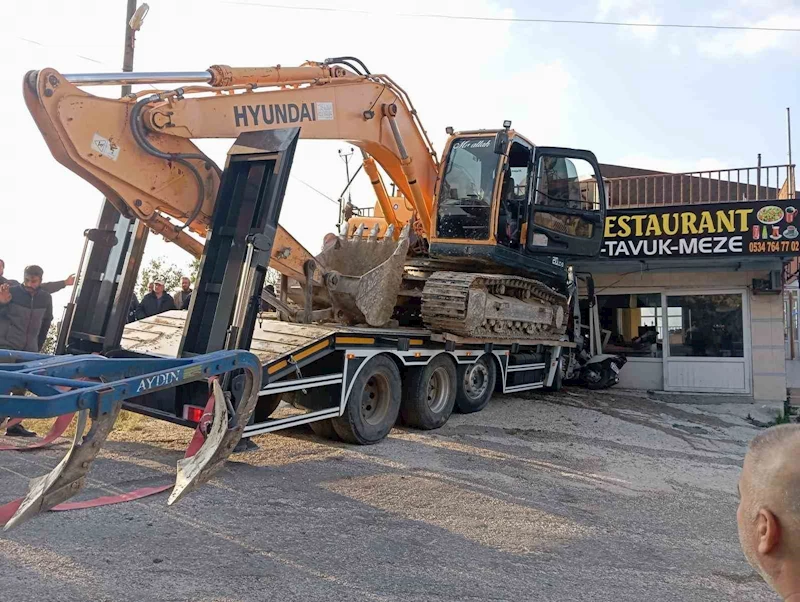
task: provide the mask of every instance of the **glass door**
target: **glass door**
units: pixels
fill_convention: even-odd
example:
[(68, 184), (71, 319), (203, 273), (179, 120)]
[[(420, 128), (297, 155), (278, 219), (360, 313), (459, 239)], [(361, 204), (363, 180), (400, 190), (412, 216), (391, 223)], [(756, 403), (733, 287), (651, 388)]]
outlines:
[(751, 393), (749, 311), (746, 294), (741, 291), (719, 292), (671, 291), (663, 295), (661, 313), (666, 316), (663, 342), (664, 358), (664, 390), (730, 393)]

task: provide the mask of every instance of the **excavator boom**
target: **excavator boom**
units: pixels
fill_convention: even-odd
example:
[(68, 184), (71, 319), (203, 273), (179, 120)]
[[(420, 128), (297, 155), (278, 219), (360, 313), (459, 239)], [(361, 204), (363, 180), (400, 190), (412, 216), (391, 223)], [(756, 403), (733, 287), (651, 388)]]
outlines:
[[(301, 137), (316, 139), (344, 139), (361, 148), (379, 164), (414, 207), (422, 236), (430, 231), (433, 194), (438, 171), (436, 155), (405, 93), (384, 75), (358, 75), (341, 68), (314, 63), (294, 68), (236, 69), (219, 65), (201, 73), (127, 74), (113, 74), (65, 76), (50, 68), (27, 74), (23, 93), (28, 107), (56, 160), (99, 188), (119, 210), (144, 220), (151, 228), (197, 256), (202, 249), (185, 230), (205, 235), (213, 210), (222, 172), (191, 140), (195, 138), (235, 138), (245, 131), (260, 131), (300, 125)], [(102, 84), (182, 81), (200, 79), (208, 84), (112, 100), (90, 94), (77, 86)], [(391, 205), (382, 208), (387, 224), (395, 224), (398, 234), (402, 224), (394, 217)], [(165, 215), (182, 222), (184, 227), (174, 228)]]

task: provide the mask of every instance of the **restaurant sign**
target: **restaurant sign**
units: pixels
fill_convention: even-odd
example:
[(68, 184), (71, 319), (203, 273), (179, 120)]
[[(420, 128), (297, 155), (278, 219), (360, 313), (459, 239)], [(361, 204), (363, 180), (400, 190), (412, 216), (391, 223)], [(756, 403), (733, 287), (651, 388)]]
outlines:
[(711, 204), (620, 210), (609, 210), (606, 217), (604, 247), (601, 255), (612, 259), (690, 257), (758, 255), (788, 255), (800, 253), (800, 218), (794, 201), (774, 201)]

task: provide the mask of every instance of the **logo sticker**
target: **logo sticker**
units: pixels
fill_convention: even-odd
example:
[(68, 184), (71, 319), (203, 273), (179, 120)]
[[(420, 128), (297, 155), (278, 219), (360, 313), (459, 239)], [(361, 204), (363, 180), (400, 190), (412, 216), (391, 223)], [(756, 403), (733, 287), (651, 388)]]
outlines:
[(316, 112), (318, 120), (334, 120), (334, 111), (332, 102), (316, 102)]

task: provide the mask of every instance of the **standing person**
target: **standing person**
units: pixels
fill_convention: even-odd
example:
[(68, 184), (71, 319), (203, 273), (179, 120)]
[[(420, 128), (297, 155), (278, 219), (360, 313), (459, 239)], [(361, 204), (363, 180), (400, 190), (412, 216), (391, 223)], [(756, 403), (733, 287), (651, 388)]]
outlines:
[(153, 284), (153, 291), (146, 294), (142, 299), (136, 311), (137, 318), (140, 319), (158, 314), (175, 309), (174, 300), (169, 294), (165, 293), (164, 283), (157, 280)]
[(751, 441), (744, 462), (739, 482), (739, 495), (740, 501), (737, 513), (737, 521), (740, 543), (745, 556), (749, 563), (786, 602), (800, 602), (800, 492), (800, 468), (797, 461), (800, 450), (800, 423), (778, 425), (761, 432)]
[[(75, 275), (71, 274), (64, 280), (45, 283), (41, 284), (41, 288), (52, 295), (68, 286), (74, 285), (75, 279)], [(4, 277), (4, 271), (5, 265), (4, 261), (0, 258), (0, 285), (8, 283), (10, 285), (17, 285), (20, 283), (15, 280), (11, 280)]]
[[(53, 316), (51, 295), (42, 286), (43, 269), (38, 266), (32, 265), (25, 268), (23, 284), (10, 285), (7, 281), (0, 285), (0, 348), (20, 351), (39, 352), (44, 345)], [(34, 437), (35, 433), (24, 428), (21, 423), (7, 429), (6, 435), (13, 436)]]
[(181, 278), (181, 287), (179, 291), (174, 294), (173, 299), (176, 309), (188, 309), (189, 304), (192, 292), (190, 279), (185, 276)]
[(127, 323), (133, 322), (137, 320), (137, 311), (140, 304), (139, 303), (137, 296), (133, 294), (130, 302), (128, 314), (127, 319)]

